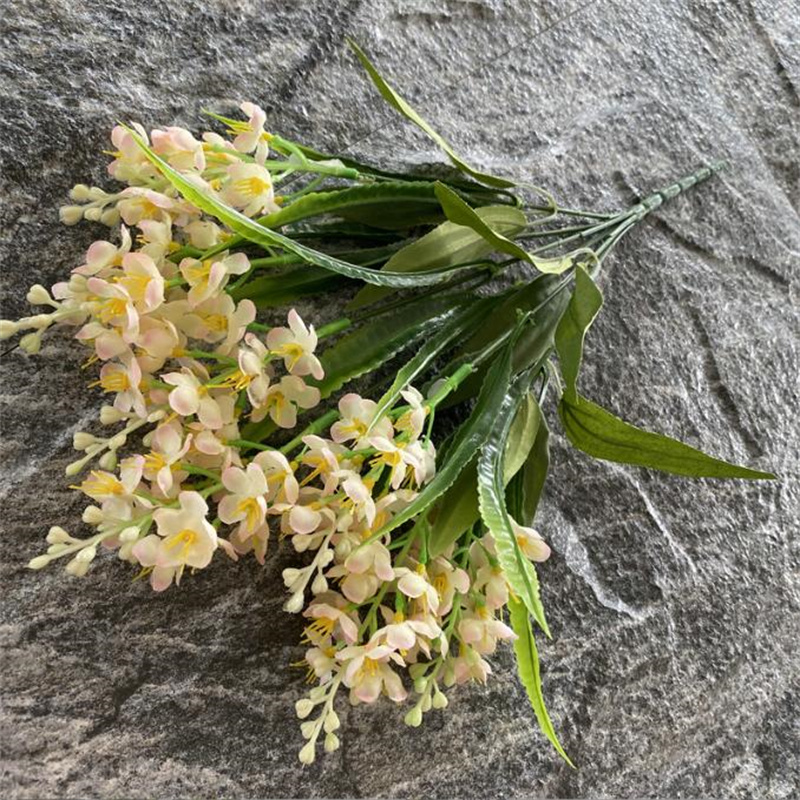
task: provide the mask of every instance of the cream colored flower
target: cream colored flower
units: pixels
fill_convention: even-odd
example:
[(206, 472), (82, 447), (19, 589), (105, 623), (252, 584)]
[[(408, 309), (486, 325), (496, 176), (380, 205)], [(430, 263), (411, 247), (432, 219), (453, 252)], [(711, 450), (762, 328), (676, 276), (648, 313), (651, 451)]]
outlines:
[(192, 258), (186, 258), (181, 261), (179, 267), (181, 273), (190, 286), (187, 299), (192, 307), (196, 307), (205, 301), (220, 294), (228, 282), (231, 275), (241, 275), (249, 270), (250, 264), (246, 255), (242, 253), (237, 253), (230, 255), (200, 260)]
[(245, 470), (230, 466), (222, 472), (222, 482), (228, 492), (219, 503), (218, 514), (221, 520), (227, 524), (239, 523), (240, 535), (244, 538), (254, 533), (264, 522), (267, 508), (266, 495), (268, 491), (267, 481), (261, 466), (254, 461), (249, 464)]
[(151, 584), (154, 590), (162, 591), (169, 587), (174, 580), (178, 584), (186, 566), (198, 569), (208, 566), (218, 545), (216, 531), (206, 518), (208, 511), (207, 503), (199, 493), (192, 491), (180, 492), (178, 509), (160, 508), (153, 513), (157, 528), (157, 534), (150, 534), (135, 544), (131, 552), (144, 567), (152, 567)]
[(311, 375), (319, 381), (323, 378), (324, 374), (320, 361), (313, 355), (318, 340), (312, 324), (308, 329), (293, 308), (288, 315), (289, 328), (278, 327), (269, 331), (266, 341), (268, 349), (276, 356), (283, 358), (285, 367), (289, 373), (299, 376)]
[(277, 211), (279, 207), (275, 202), (272, 181), (269, 171), (259, 164), (239, 162), (228, 167), (228, 176), (220, 192), (223, 201), (233, 207), (241, 210), (247, 216), (253, 216)]

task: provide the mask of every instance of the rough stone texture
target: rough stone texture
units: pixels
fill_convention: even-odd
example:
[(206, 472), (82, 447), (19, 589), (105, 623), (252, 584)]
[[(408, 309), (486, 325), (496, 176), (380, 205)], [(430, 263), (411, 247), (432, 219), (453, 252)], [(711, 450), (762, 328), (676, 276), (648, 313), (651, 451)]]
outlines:
[(77, 262), (93, 231), (58, 227), (55, 209), (74, 181), (103, 178), (100, 150), (115, 118), (198, 125), (202, 106), (228, 112), (245, 96), (270, 107), (274, 128), (330, 148), (354, 142), (356, 152), (405, 163), (438, 159), (430, 144), (390, 117), (344, 50), (343, 35), (354, 35), (442, 131), (485, 167), (545, 183), (570, 203), (615, 207), (712, 157), (729, 157), (732, 171), (661, 210), (623, 243), (603, 279), (607, 307), (591, 335), (583, 386), (587, 395), (639, 423), (782, 475), (778, 484), (694, 482), (593, 462), (557, 437), (539, 526), (554, 545), (554, 558), (541, 570), (554, 640), (541, 646), (545, 685), (553, 716), (579, 771), (560, 764), (536, 730), (508, 650), (498, 656), (489, 686), (456, 690), (446, 713), (432, 713), (421, 730), (406, 729), (390, 704), (344, 712), (346, 733), (341, 751), (302, 771), (295, 757), (299, 739), (291, 705), (303, 689), (291, 662), (300, 657), (298, 621), (280, 611), (279, 563), (224, 565), (158, 597), (110, 562), (79, 584), (58, 570), (32, 575), (22, 565), (38, 551), (48, 524), (77, 525), (81, 503), (62, 478), (72, 432), (86, 425), (98, 403), (77, 380), (78, 349), (55, 337), (35, 360), (13, 352), (3, 357), (3, 625), (2, 796), (9, 797), (423, 796), (428, 797), (796, 797), (800, 791), (800, 691), (798, 551), (798, 268), (800, 264), (800, 26), (791, 0), (655, 0), (647, 3), (418, 0), (335, 3), (109, 2), (104, 4), (19, 0), (4, 10), (0, 84), (3, 317), (24, 313), (24, 292), (31, 281), (52, 282)]

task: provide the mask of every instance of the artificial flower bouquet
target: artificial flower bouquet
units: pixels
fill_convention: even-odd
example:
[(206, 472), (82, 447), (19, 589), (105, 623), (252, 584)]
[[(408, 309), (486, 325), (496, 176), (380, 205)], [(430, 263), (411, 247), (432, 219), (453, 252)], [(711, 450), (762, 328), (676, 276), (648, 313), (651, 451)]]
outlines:
[[(714, 163), (621, 212), (603, 213), (563, 207), (546, 191), (480, 172), (462, 160), (383, 78), (356, 44), (351, 45), (385, 100), (440, 145), (453, 165), (445, 171), (398, 173), (322, 152), (265, 130), (266, 115), (255, 103), (241, 103), (242, 119), (209, 114), (218, 129), (197, 137), (180, 126), (153, 130), (121, 123), (111, 131), (113, 191), (77, 184), (60, 216), (67, 225), (86, 220), (110, 227), (62, 284), (32, 287), (27, 297), (40, 313), (0, 324), (0, 334), (34, 354), (50, 328), (72, 325), (87, 348), (91, 385), (107, 395), (96, 430), (73, 435), (79, 458), (66, 469), (76, 488), (90, 499), (82, 518), (92, 533), (80, 537), (56, 525), (47, 534), (48, 551), (29, 562), (34, 570), (63, 559), (70, 574), (83, 577), (101, 552), (113, 552), (158, 592), (171, 590), (214, 561), (269, 558), (269, 541), (286, 541), (297, 552), (296, 566), (284, 570), (285, 610), (304, 617), (305, 666), (312, 689), (295, 705), (303, 739), (299, 760), (311, 764), (319, 744), (331, 752), (339, 747), (339, 702), (374, 703), (383, 695), (403, 707), (405, 723), (417, 727), (427, 712), (447, 706), (447, 687), (489, 678), (491, 655), (501, 641), (513, 642), (520, 674), (541, 729), (567, 761), (544, 704), (534, 631), (549, 635), (536, 568), (552, 554), (533, 522), (548, 469), (548, 427), (540, 407), (553, 393), (561, 424), (571, 445), (595, 457), (690, 476), (761, 479), (773, 476), (712, 458), (682, 443), (633, 427), (584, 397), (577, 388), (585, 335), (603, 302), (596, 278), (618, 242), (663, 201), (713, 175), (723, 165)], [(291, 307), (336, 293), (349, 299), (346, 316), (316, 327)], [(278, 328), (259, 321), (259, 311), (290, 308)]]

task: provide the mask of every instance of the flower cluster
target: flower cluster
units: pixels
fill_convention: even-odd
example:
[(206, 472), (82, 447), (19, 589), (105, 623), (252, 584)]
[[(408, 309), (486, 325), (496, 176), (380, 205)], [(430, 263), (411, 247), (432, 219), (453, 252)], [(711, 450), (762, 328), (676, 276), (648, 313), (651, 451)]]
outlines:
[[(75, 487), (91, 500), (82, 517), (95, 533), (79, 539), (57, 525), (49, 529), (47, 552), (29, 562), (35, 570), (65, 556), (70, 574), (84, 576), (101, 548), (115, 551), (159, 592), (180, 583), (185, 573), (207, 568), (219, 550), (235, 561), (250, 552), (263, 564), (271, 535), (289, 540), (304, 565), (285, 569), (286, 610), (306, 617), (304, 667), (315, 686), (296, 708), (306, 740), (299, 759), (310, 764), (322, 733), (326, 751), (338, 748), (336, 694), (344, 686), (352, 704), (375, 702), (382, 694), (400, 704), (413, 690), (417, 697), (404, 719), (419, 726), (424, 712), (448, 704), (441, 687), (486, 678), (497, 642), (516, 636), (502, 619), (510, 588), (497, 559), (491, 534), (480, 528), (435, 558), (428, 555), (424, 529), (406, 527), (398, 534), (383, 531), (394, 516), (411, 504), (436, 471), (430, 423), (438, 398), (407, 386), (395, 406), (378, 415), (376, 403), (351, 392), (341, 397), (327, 427), (312, 422), (280, 448), (263, 441), (271, 431), (295, 429), (300, 414), (319, 405), (323, 367), (317, 356), (318, 334), (292, 309), (285, 328), (256, 323), (256, 306), (249, 300), (234, 301), (230, 290), (254, 270), (254, 263), (225, 228), (178, 195), (150, 163), (128, 129), (117, 126), (111, 136), (115, 151), (108, 173), (128, 186), (116, 194), (78, 184), (71, 193), (75, 204), (60, 209), (67, 225), (85, 219), (119, 227), (118, 241), (96, 240), (69, 279), (52, 287), (32, 286), (27, 299), (52, 310), (0, 325), (2, 339), (26, 330), (19, 343), (28, 353), (38, 352), (44, 332), (59, 323), (77, 327), (76, 338), (92, 350), (86, 365), (99, 364), (96, 386), (112, 398), (100, 411), (100, 424), (116, 428), (107, 437), (83, 431), (74, 434), (74, 447), (83, 454), (66, 469), (71, 476), (90, 470)], [(253, 216), (278, 209), (268, 166), (269, 141), (261, 108), (244, 102), (247, 122), (227, 121), (233, 140), (208, 132), (199, 140), (183, 128), (135, 132), (172, 166), (227, 204)], [(535, 530), (516, 525), (517, 541), (527, 557), (543, 561), (550, 552)]]

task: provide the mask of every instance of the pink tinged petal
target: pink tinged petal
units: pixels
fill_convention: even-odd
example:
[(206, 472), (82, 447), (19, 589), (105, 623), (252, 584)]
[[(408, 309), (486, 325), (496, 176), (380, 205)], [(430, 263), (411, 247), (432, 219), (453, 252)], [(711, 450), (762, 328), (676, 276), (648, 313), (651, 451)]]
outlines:
[(357, 640), (358, 634), (358, 628), (351, 618), (342, 613), (338, 618), (342, 631), (344, 637), (347, 642), (351, 644)]
[(234, 495), (227, 495), (219, 502), (218, 509), (218, 516), (225, 524), (232, 524), (239, 522), (245, 518), (246, 513), (239, 509), (239, 498)]
[(401, 577), (398, 582), (398, 589), (407, 596), (413, 598), (419, 597), (426, 592), (428, 585), (421, 576), (415, 573), (409, 572)]
[(201, 423), (211, 430), (216, 430), (223, 427), (224, 423), (219, 405), (212, 397), (204, 397), (200, 400), (197, 414)]
[(283, 487), (284, 494), (288, 502), (293, 504), (297, 502), (299, 495), (299, 483), (292, 474), (285, 479)]
[(347, 570), (352, 573), (359, 574), (363, 573), (370, 568), (373, 562), (374, 556), (371, 548), (366, 547), (354, 550), (346, 559), (344, 565)]
[(179, 386), (170, 392), (169, 397), (169, 405), (174, 411), (182, 416), (188, 416), (197, 412), (200, 406), (200, 398), (195, 388), (183, 386)]
[(388, 626), (386, 640), (387, 644), (394, 649), (404, 650), (408, 650), (412, 648), (416, 640), (413, 630), (405, 625), (400, 624)]
[(374, 558), (374, 571), (378, 577), (385, 581), (391, 581), (394, 577), (394, 572), (391, 563), (391, 557), (389, 552), (383, 546), (379, 546)]
[(168, 466), (163, 466), (158, 472), (156, 478), (156, 482), (163, 494), (168, 495), (172, 488), (173, 484), (173, 474), (172, 469)]
[(226, 489), (234, 494), (245, 495), (249, 494), (249, 482), (245, 471), (239, 468), (231, 466), (226, 469), (222, 472), (222, 482)]
[(393, 672), (387, 667), (383, 672), (383, 679), (386, 692), (389, 698), (395, 702), (401, 702), (406, 699), (407, 694), (398, 675)]
[[(204, 498), (196, 491), (182, 491), (179, 495), (179, 501), (182, 511), (188, 512), (189, 515), (205, 519), (208, 512), (208, 505)], [(209, 526), (214, 537), (216, 536), (213, 527)]]
[(243, 274), (250, 269), (250, 263), (248, 257), (242, 253), (237, 253), (224, 259), (223, 263), (227, 272), (230, 274), (239, 275)]
[(341, 589), (346, 598), (352, 602), (357, 603), (362, 603), (371, 595), (372, 583), (366, 575), (352, 574), (347, 576), (341, 584)]
[(379, 697), (382, 686), (382, 679), (377, 675), (369, 675), (361, 681), (358, 685), (354, 687), (354, 694), (360, 700), (365, 703), (372, 703)]
[(156, 565), (158, 549), (162, 540), (157, 534), (151, 534), (135, 543), (131, 551), (133, 555), (142, 566), (147, 567)]
[(270, 350), (277, 351), (283, 346), (294, 342), (294, 336), (287, 328), (272, 328), (267, 334), (266, 341), (267, 346)]
[(322, 519), (322, 515), (318, 511), (302, 506), (294, 506), (289, 515), (289, 523), (293, 531), (299, 534), (307, 534), (311, 533), (317, 529)]
[(150, 576), (150, 582), (154, 591), (159, 592), (164, 591), (171, 585), (176, 572), (175, 567), (156, 566)]
[(459, 623), (458, 628), (461, 639), (467, 644), (469, 644), (480, 641), (483, 637), (484, 631), (484, 626), (478, 621), (474, 619), (462, 619)]

